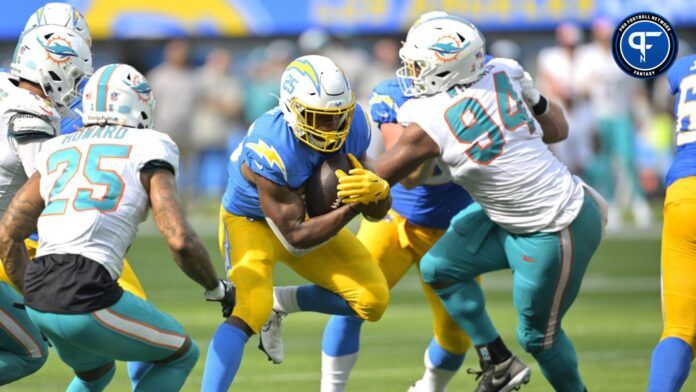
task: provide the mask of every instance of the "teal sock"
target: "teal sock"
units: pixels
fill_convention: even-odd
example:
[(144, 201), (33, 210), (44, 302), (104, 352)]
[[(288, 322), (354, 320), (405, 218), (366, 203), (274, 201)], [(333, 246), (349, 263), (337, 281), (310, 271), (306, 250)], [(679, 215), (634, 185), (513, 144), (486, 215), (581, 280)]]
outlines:
[(200, 355), (200, 350), (193, 341), (188, 351), (182, 356), (170, 362), (164, 363), (156, 363), (141, 377), (136, 386), (135, 391), (179, 391), (182, 387), (186, 379), (195, 365)]
[(115, 373), (115, 363), (109, 371), (96, 380), (88, 381), (83, 380), (76, 376), (73, 379), (66, 390), (66, 392), (96, 392), (103, 391), (112, 379)]
[(471, 339), (474, 345), (482, 345), (494, 341), (499, 335), (488, 315), (485, 309), (485, 303), (483, 293), (479, 285), (474, 279), (468, 282), (458, 283), (443, 289), (436, 289), (435, 291), (442, 301), (449, 314), (468, 335)]
[(570, 340), (561, 328), (556, 342), (551, 348), (537, 353), (532, 354), (540, 366), (543, 374), (556, 391), (577, 392), (583, 392), (585, 388), (578, 370), (578, 362), (575, 350)]

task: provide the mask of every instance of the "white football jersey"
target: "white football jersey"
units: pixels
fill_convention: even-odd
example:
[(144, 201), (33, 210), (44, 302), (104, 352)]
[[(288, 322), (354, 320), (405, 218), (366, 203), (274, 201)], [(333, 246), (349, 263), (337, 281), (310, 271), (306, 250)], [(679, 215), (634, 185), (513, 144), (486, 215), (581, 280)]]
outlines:
[(570, 224), (578, 214), (583, 203), (584, 193), (581, 183), (576, 182), (566, 167), (554, 157), (542, 140), (542, 130), (524, 103), (517, 80), (523, 73), (521, 66), (513, 60), (495, 58), (489, 62), (481, 79), (468, 87), (456, 87), (446, 92), (407, 101), (400, 109), (398, 119), (402, 124), (417, 123), (440, 147), (440, 166), (449, 172), (454, 182), (465, 188), (482, 207), (491, 220), (512, 233), (555, 232)]
[(60, 118), (57, 112), (48, 101), (22, 88), (17, 87), (16, 83), (7, 72), (0, 72), (0, 217), (4, 214), (10, 202), (19, 189), (35, 171), (34, 162), (42, 141), (55, 136), (60, 131)]
[(52, 254), (78, 254), (100, 263), (106, 268), (114, 279), (120, 276), (122, 268), (122, 260), (136, 234), (139, 223), (146, 218), (149, 207), (149, 197), (140, 180), (140, 171), (150, 161), (165, 161), (178, 173), (179, 152), (176, 145), (169, 136), (156, 131), (115, 126), (91, 126), (79, 132), (61, 136), (44, 143), (37, 159), (37, 169), (41, 175), (40, 192), (46, 205), (38, 221), (39, 243), (37, 256)]

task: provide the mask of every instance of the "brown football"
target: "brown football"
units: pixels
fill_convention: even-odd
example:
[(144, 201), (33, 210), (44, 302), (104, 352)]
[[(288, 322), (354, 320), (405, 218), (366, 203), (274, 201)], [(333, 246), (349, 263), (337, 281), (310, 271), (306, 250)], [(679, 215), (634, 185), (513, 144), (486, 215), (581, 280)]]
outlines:
[(346, 154), (337, 153), (326, 160), (322, 164), (312, 175), (308, 181), (305, 192), (305, 202), (307, 213), (310, 217), (318, 216), (325, 214), (342, 205), (338, 199), (337, 192), (338, 179), (335, 174), (336, 170), (340, 169), (347, 173), (352, 167), (351, 163)]

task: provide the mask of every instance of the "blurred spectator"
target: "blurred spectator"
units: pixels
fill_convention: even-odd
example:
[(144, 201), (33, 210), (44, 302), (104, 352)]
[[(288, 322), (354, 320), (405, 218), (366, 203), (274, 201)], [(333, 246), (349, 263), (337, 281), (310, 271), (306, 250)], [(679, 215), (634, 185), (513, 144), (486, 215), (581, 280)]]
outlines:
[(259, 48), (253, 50), (248, 56), (249, 60), (247, 66), (249, 77), (249, 82), (246, 88), (244, 115), (245, 119), (248, 124), (252, 123), (255, 119), (278, 104), (278, 100), (280, 77), (282, 73), (287, 66), (295, 57), (295, 48), (293, 44), (286, 40), (275, 40), (268, 45), (265, 49)]
[(243, 98), (243, 90), (239, 80), (230, 73), (231, 55), (227, 49), (218, 48), (210, 51), (204, 65), (196, 70), (195, 76), (196, 86), (196, 104), (193, 115), (191, 144), (196, 158), (197, 168), (195, 177), (197, 181), (198, 189), (208, 193), (216, 193), (224, 187), (226, 179), (226, 171), (215, 169), (226, 165), (227, 157), (227, 146), (229, 138), (236, 138), (239, 142), (243, 134), (244, 128), (241, 118), (241, 113)]
[(369, 66), (369, 73), (366, 73), (355, 90), (360, 102), (366, 104), (373, 88), (378, 84), (387, 79), (395, 78), (395, 74), (396, 70), (399, 66), (400, 62), (398, 54), (399, 48), (398, 43), (391, 39), (384, 38), (379, 40), (373, 45), (372, 53), (375, 61)]
[(168, 42), (164, 50), (164, 61), (149, 72), (147, 76), (157, 99), (157, 107), (155, 119), (155, 127), (167, 133), (176, 141), (180, 148), (184, 149), (190, 145), (190, 120), (195, 97), (193, 93), (194, 89), (194, 75), (188, 64), (189, 47), (187, 42), (180, 40)]
[(546, 48), (540, 51), (538, 57), (538, 74), (537, 79), (540, 90), (548, 97), (562, 103), (566, 110), (571, 128), (568, 138), (564, 141), (550, 146), (553, 153), (568, 166), (571, 171), (576, 174), (582, 174), (592, 155), (592, 129), (593, 125), (591, 108), (586, 99), (579, 90), (578, 47), (582, 38), (582, 33), (579, 27), (572, 23), (562, 23), (557, 28), (555, 34), (557, 45), (552, 47)]
[(598, 147), (598, 159), (593, 159), (592, 164), (587, 170), (588, 179), (607, 199), (610, 204), (609, 228), (617, 229), (621, 225), (623, 208), (630, 207), (636, 224), (643, 229), (649, 227), (652, 219), (650, 210), (640, 184), (635, 162), (637, 125), (635, 121), (636, 115), (642, 112), (648, 113), (648, 106), (643, 82), (625, 75), (616, 65), (610, 51), (613, 25), (602, 19), (597, 19), (592, 26), (593, 42), (578, 49), (578, 65), (580, 93), (589, 97), (596, 122)]
[(318, 53), (331, 59), (342, 68), (348, 77), (352, 87), (355, 89), (361, 85), (363, 77), (371, 73), (372, 71), (370, 59), (367, 53), (362, 48), (350, 43), (348, 37), (332, 37), (331, 42), (327, 45)]
[(494, 57), (501, 58), (505, 58), (512, 59), (516, 61), (521, 62), (522, 54), (522, 49), (520, 45), (516, 42), (512, 40), (506, 39), (500, 39), (495, 41), (490, 45), (490, 49), (489, 54)]
[(194, 75), (188, 63), (189, 49), (189, 44), (181, 39), (168, 42), (164, 50), (164, 61), (152, 69), (147, 76), (157, 100), (157, 107), (155, 113), (155, 128), (170, 135), (179, 147), (181, 167), (179, 179), (184, 190), (191, 191), (194, 184), (188, 179), (192, 174), (191, 169), (196, 166), (191, 160), (191, 139), (190, 130), (192, 113), (195, 99), (195, 88)]

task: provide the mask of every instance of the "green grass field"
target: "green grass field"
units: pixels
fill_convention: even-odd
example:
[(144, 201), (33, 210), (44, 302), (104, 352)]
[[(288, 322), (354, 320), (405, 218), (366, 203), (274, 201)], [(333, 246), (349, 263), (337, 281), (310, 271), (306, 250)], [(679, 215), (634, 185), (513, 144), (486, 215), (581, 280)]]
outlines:
[[(660, 333), (659, 282), (659, 239), (624, 240), (605, 240), (591, 264), (578, 300), (564, 320), (564, 327), (577, 348), (582, 372), (590, 391), (645, 391), (651, 350)], [(411, 271), (393, 292), (390, 308), (380, 322), (364, 326), (361, 355), (348, 388), (353, 391), (403, 391), (422, 374), (422, 353), (431, 337), (429, 310), (421, 294), (415, 271)], [(257, 348), (257, 338), (253, 337), (248, 344), (244, 362), (234, 384), (236, 391), (310, 391), (319, 390), (321, 333), (327, 316), (309, 313), (292, 315), (286, 319), (284, 333), (287, 357), (282, 365), (271, 365)], [(205, 353), (210, 337), (221, 321), (217, 305), (204, 302), (201, 289), (184, 276), (170, 259), (161, 239), (142, 237), (133, 244), (128, 256), (141, 279), (152, 301), (162, 310), (171, 314), (180, 321)], [(507, 270), (484, 277), (484, 287), (487, 297), (487, 306), (503, 337), (514, 352), (522, 353), (515, 339), (515, 317), (510, 290), (511, 276)], [(47, 365), (37, 373), (4, 389), (10, 391), (63, 391), (72, 376), (70, 370), (52, 353)], [(551, 391), (531, 356), (521, 355), (533, 368), (532, 380), (523, 391)], [(474, 378), (462, 371), (454, 378), (449, 391), (474, 390)], [(205, 358), (203, 354), (183, 390), (190, 391), (199, 390)], [(276, 284), (297, 284), (303, 281), (280, 263), (276, 273)], [(129, 385), (124, 364), (119, 363), (116, 377), (108, 390), (128, 391)], [(477, 366), (476, 356), (471, 352), (462, 369)], [(687, 382), (684, 390), (696, 390), (696, 376)], [(206, 238), (210, 251), (216, 250), (214, 238)]]

